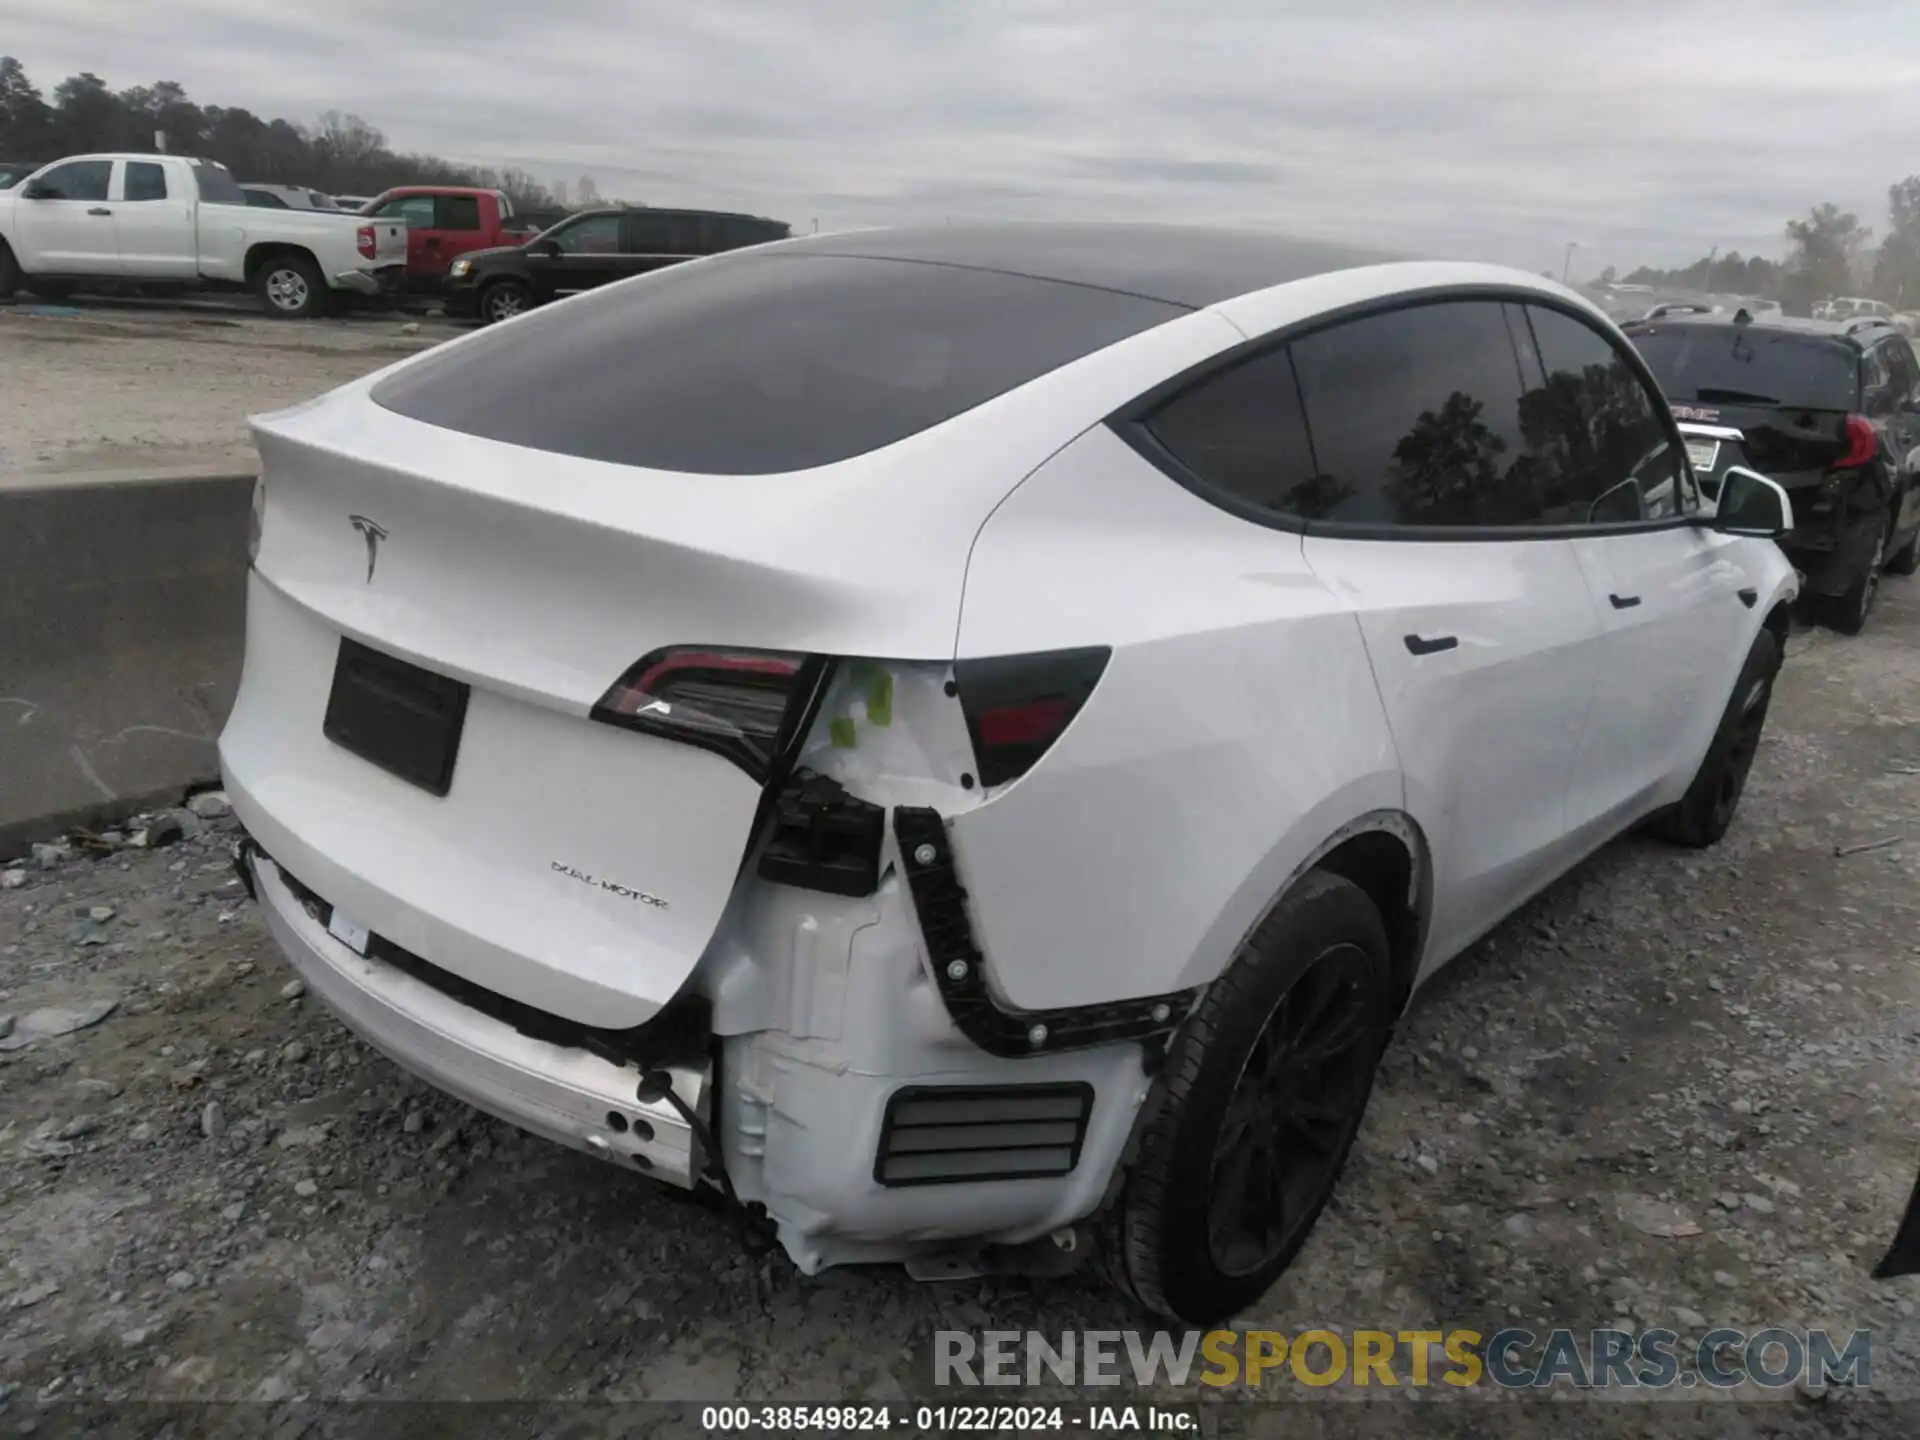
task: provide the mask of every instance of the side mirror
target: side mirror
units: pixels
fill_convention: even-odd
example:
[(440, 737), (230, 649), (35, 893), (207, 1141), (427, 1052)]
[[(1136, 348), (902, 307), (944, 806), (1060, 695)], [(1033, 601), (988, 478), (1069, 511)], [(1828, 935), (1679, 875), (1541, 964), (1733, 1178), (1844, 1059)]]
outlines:
[(1778, 540), (1793, 528), (1792, 506), (1786, 491), (1775, 481), (1749, 468), (1736, 466), (1728, 469), (1722, 477), (1711, 526), (1718, 532)]
[(562, 252), (558, 241), (537, 238), (528, 244), (527, 248), (533, 255), (549, 259), (558, 257)]
[(39, 200), (49, 198), (50, 193), (45, 186), (37, 182), (30, 182), (22, 188), (22, 197), (29, 200)]

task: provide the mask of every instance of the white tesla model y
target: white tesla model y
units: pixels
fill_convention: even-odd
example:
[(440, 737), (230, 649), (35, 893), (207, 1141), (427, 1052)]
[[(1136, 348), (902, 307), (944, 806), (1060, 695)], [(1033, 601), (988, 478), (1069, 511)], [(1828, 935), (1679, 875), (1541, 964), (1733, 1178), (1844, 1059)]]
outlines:
[(1764, 722), (1796, 581), (1773, 539), (1791, 524), (1784, 493), (1749, 471), (1702, 500), (1671, 417), (1642, 363), (1603, 314), (1565, 288), (1501, 267), (1400, 262), (1263, 236), (1153, 227), (949, 227), (814, 237), (681, 265), (459, 340), (255, 425), (265, 478), (241, 691), (220, 745), (248, 877), (274, 934), (315, 992), (374, 1045), (451, 1093), (536, 1133), (681, 1187), (709, 1187), (803, 1268), (896, 1259), (925, 1275), (991, 1265), (1043, 1269), (1095, 1252), (1149, 1309), (1199, 1323), (1245, 1306), (1288, 1264), (1337, 1179), (1393, 1022), (1419, 981), (1600, 844), (1646, 820), (1686, 845), (1714, 842), (1730, 823)]

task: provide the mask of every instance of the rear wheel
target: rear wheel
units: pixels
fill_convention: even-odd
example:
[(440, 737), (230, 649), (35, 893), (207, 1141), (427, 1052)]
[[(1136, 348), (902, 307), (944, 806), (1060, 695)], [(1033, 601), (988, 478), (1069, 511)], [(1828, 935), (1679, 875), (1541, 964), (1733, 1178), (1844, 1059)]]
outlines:
[(1104, 1224), (1103, 1253), (1110, 1278), (1145, 1309), (1189, 1324), (1209, 1324), (1236, 1313), (1261, 1296), (1293, 1259), (1329, 1198), (1364, 1114), (1377, 1062), (1391, 1028), (1394, 990), (1386, 930), (1372, 901), (1350, 880), (1315, 870), (1266, 917), (1178, 1034), (1148, 1111), (1138, 1155)]
[(12, 298), (21, 284), (22, 275), (14, 256), (9, 247), (4, 240), (0, 240), (0, 299)]
[(514, 318), (532, 307), (532, 294), (526, 286), (516, 280), (502, 280), (489, 285), (480, 298), (479, 309), (482, 320), (490, 324)]
[(307, 319), (323, 315), (327, 309), (328, 293), (324, 279), (312, 260), (303, 255), (288, 253), (273, 256), (262, 262), (255, 276), (255, 288), (265, 311), (273, 319)]
[(1657, 830), (1665, 839), (1690, 848), (1703, 848), (1717, 843), (1725, 834), (1738, 807), (1761, 738), (1782, 653), (1779, 640), (1771, 631), (1763, 629), (1753, 644), (1703, 762), (1683, 799), (1658, 820)]
[(1887, 564), (1887, 549), (1890, 527), (1890, 516), (1883, 512), (1876, 522), (1876, 530), (1866, 566), (1856, 576), (1845, 592), (1826, 601), (1826, 618), (1830, 627), (1844, 634), (1857, 635), (1862, 631), (1876, 599), (1882, 572)]

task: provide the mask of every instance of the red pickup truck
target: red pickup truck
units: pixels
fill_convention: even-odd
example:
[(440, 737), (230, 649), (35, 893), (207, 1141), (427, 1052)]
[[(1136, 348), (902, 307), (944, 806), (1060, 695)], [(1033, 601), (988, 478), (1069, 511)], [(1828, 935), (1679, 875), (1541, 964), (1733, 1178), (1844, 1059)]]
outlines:
[(408, 285), (411, 290), (435, 291), (441, 288), (453, 259), (468, 252), (521, 243), (540, 227), (529, 217), (517, 216), (506, 194), (496, 190), (457, 186), (405, 186), (392, 188), (368, 202), (359, 213), (372, 217), (403, 219), (408, 222)]

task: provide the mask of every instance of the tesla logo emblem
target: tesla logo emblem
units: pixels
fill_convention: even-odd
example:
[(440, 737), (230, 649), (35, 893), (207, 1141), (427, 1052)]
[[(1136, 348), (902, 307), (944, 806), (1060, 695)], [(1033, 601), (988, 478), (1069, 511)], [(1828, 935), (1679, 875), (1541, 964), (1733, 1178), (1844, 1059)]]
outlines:
[(381, 541), (387, 538), (388, 532), (376, 522), (364, 515), (349, 515), (350, 524), (365, 540), (367, 551), (367, 583), (371, 582), (377, 562), (378, 548)]

